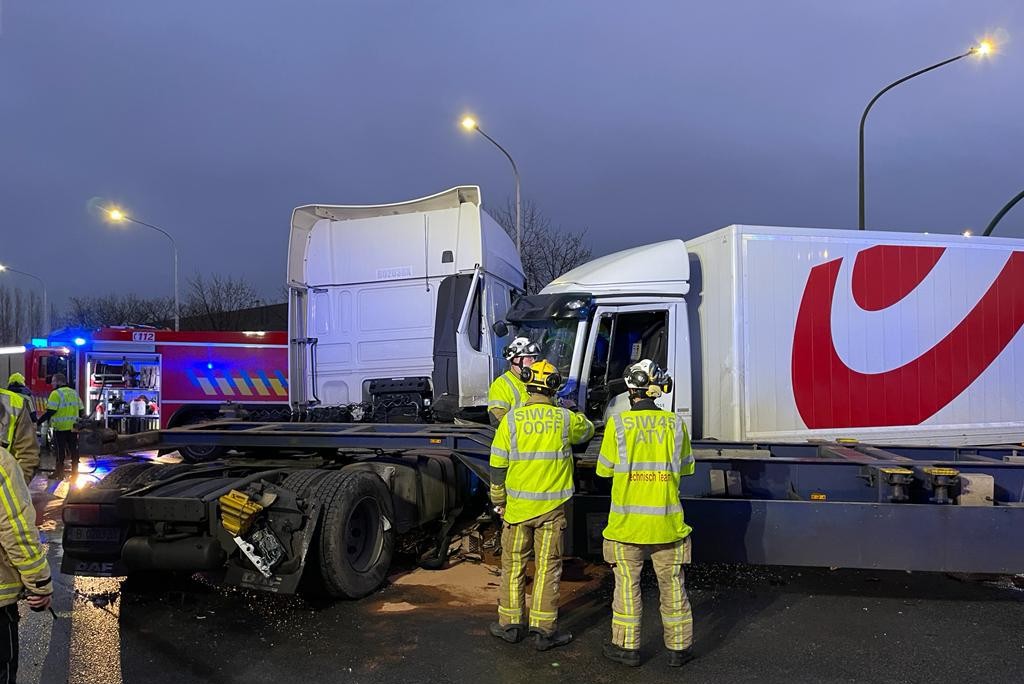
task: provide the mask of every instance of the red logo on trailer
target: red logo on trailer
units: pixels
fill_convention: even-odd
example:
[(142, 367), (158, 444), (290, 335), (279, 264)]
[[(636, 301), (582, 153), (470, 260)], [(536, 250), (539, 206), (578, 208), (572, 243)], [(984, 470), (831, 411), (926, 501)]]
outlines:
[[(972, 310), (942, 339), (918, 357), (901, 366), (879, 373), (864, 373), (850, 369), (837, 353), (831, 325), (832, 308), (842, 257), (811, 268), (796, 320), (792, 356), (792, 381), (797, 409), (809, 429), (918, 425), (935, 414), (970, 386), (1004, 350), (1024, 323), (1024, 252), (1012, 252), (997, 277)], [(851, 291), (856, 304), (866, 311), (878, 311), (893, 306), (916, 288), (937, 263), (946, 249), (937, 247), (879, 245), (860, 252), (855, 259)]]

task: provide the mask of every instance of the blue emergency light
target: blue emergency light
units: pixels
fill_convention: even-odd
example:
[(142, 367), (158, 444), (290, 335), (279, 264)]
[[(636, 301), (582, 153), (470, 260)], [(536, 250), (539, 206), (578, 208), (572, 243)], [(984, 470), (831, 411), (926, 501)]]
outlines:
[(31, 345), (35, 347), (48, 347), (48, 340), (45, 338), (31, 338)]
[(86, 340), (84, 338), (80, 337), (76, 337), (73, 341), (76, 346), (82, 346), (86, 344)]

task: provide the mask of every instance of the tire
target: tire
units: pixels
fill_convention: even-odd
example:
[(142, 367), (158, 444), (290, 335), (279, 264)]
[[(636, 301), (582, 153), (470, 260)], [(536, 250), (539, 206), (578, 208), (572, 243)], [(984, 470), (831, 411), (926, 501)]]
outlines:
[(295, 471), (289, 474), (281, 483), (282, 487), (293, 492), (301, 498), (309, 498), (311, 489), (318, 481), (331, 474), (337, 474), (337, 471), (332, 471), (313, 469)]
[(321, 583), (324, 591), (331, 597), (357, 599), (372, 593), (384, 583), (394, 555), (395, 538), (392, 495), (382, 479), (374, 473), (360, 470), (349, 470), (331, 474), (319, 480), (312, 489), (311, 496), (320, 501), (323, 507), (318, 537), (316, 541)]
[(156, 464), (146, 462), (123, 464), (115, 468), (97, 483), (96, 487), (113, 489), (120, 488), (125, 488), (131, 485), (140, 475), (153, 468)]
[(133, 486), (142, 486), (147, 485), (159, 480), (163, 480), (185, 471), (192, 469), (192, 465), (187, 463), (180, 464), (155, 464), (149, 469), (140, 474), (133, 482)]
[[(222, 458), (227, 452), (226, 447), (212, 445), (204, 446), (187, 446), (177, 449), (183, 460), (188, 463), (204, 463)], [(175, 421), (173, 427), (182, 427), (211, 421), (215, 419), (216, 415), (197, 413), (187, 414), (179, 421)], [(177, 418), (177, 414), (172, 419)]]

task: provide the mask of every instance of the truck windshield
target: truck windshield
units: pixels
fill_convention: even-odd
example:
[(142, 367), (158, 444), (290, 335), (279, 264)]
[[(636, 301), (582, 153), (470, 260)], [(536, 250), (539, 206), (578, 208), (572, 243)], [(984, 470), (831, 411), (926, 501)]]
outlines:
[(564, 378), (568, 378), (580, 321), (576, 319), (550, 319), (546, 320), (520, 320), (515, 325), (515, 336), (523, 336), (541, 345), (545, 358), (556, 366)]

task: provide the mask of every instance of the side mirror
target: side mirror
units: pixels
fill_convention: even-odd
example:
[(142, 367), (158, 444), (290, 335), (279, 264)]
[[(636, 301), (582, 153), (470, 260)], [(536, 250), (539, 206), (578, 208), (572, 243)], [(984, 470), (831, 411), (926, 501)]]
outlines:
[(506, 337), (509, 333), (509, 329), (507, 323), (503, 320), (497, 320), (492, 326), (492, 330), (497, 337)]

